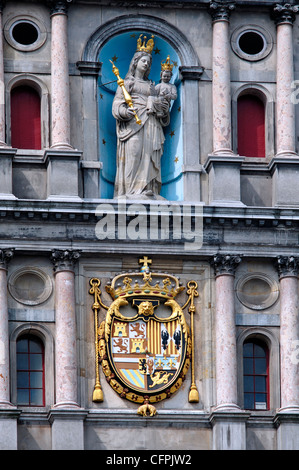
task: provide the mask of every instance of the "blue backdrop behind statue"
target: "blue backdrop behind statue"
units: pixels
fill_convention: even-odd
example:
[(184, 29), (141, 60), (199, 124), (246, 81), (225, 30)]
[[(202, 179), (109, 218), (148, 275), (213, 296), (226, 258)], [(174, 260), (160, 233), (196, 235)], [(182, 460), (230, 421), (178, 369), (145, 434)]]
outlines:
[[(110, 60), (114, 62), (120, 72), (121, 78), (125, 78), (132, 57), (136, 50), (136, 42), (141, 33), (145, 34), (149, 38), (152, 33), (145, 31), (132, 31), (115, 36), (104, 45), (99, 54), (99, 60), (102, 64), (102, 69), (98, 84), (99, 140), (99, 158), (103, 166), (100, 175), (101, 198), (113, 199), (114, 183), (116, 172), (116, 124), (112, 112), (112, 103), (117, 87)], [(182, 116), (181, 95), (181, 85), (179, 75), (179, 58), (174, 49), (164, 40), (155, 35), (155, 43), (152, 55), (153, 61), (149, 78), (158, 85), (160, 79), (161, 63), (165, 61), (168, 55), (175, 65), (171, 82), (175, 84), (178, 92), (178, 98), (171, 104), (170, 125), (164, 128), (165, 138), (164, 150), (161, 162), (162, 184), (161, 195), (169, 200), (183, 200), (183, 192), (182, 166), (183, 160), (183, 144), (181, 120)]]

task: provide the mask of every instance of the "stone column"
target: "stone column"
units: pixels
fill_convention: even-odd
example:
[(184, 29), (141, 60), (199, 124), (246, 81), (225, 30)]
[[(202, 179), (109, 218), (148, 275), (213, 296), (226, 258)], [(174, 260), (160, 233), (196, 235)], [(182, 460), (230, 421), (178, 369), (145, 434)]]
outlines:
[(77, 368), (77, 344), (76, 327), (75, 304), (75, 285), (74, 266), (80, 255), (78, 251), (66, 250), (53, 250), (51, 258), (54, 265), (55, 279), (55, 322), (56, 326), (55, 357), (56, 375), (55, 373), (56, 391), (56, 401), (49, 413), (48, 419), (52, 426), (52, 450), (84, 450), (84, 422), (87, 412), (79, 406), (77, 398), (78, 389)]
[(68, 28), (68, 6), (73, 0), (49, 0), (51, 8), (51, 122), (51, 148), (45, 151), (45, 160), (47, 168), (47, 199), (55, 201), (81, 201), (79, 194), (79, 165), (81, 153), (74, 149), (70, 142), (70, 93), (67, 26)]
[[(231, 12), (235, 7), (233, 2), (226, 1), (222, 2), (212, 1), (210, 4), (210, 12), (212, 17), (213, 27), (213, 61), (212, 65), (213, 69), (212, 89), (213, 103), (213, 151), (209, 156), (204, 166), (209, 176), (209, 205), (219, 205), (242, 206), (241, 200), (240, 179), (240, 168), (244, 158), (237, 156), (232, 149), (231, 91), (230, 70), (229, 17)], [(225, 184), (229, 180), (231, 184)]]
[(278, 448), (286, 450), (299, 449), (299, 436), (297, 432), (294, 433), (293, 422), (295, 421), (299, 422), (299, 324), (299, 301), (298, 288), (299, 258), (282, 256), (277, 259), (277, 265), (280, 281), (280, 369), (281, 391), (281, 406), (276, 417), (276, 423), (278, 427)]
[(79, 257), (79, 252), (67, 250), (53, 250), (51, 259), (54, 264), (55, 278), (55, 313), (56, 335), (55, 347), (56, 353), (56, 397), (55, 408), (61, 408), (78, 407), (77, 398), (77, 373), (76, 328), (75, 305), (75, 282), (74, 267), (75, 263)]
[(213, 102), (213, 155), (233, 154), (232, 150), (231, 133), (231, 100), (230, 67), (229, 21), (230, 12), (234, 9), (234, 3), (230, 2), (210, 2), (210, 12), (212, 16), (213, 26), (213, 82), (212, 86)]
[(294, 102), (292, 98), (294, 75), (293, 50), (293, 24), (295, 20), (295, 14), (298, 10), (298, 6), (287, 4), (277, 4), (274, 8), (275, 21), (277, 26), (277, 63), (276, 68), (277, 94), (276, 92), (277, 107), (276, 116), (277, 114), (276, 143), (277, 147), (276, 156), (283, 155), (287, 156), (296, 155), (295, 150), (295, 115)]
[(216, 410), (239, 410), (237, 394), (237, 364), (236, 341), (235, 313), (234, 298), (234, 282), (235, 270), (241, 261), (240, 256), (220, 255), (216, 255), (213, 260), (215, 272), (215, 294), (216, 298), (215, 313), (216, 361)]
[(237, 386), (237, 361), (235, 316), (234, 299), (234, 286), (235, 270), (242, 259), (238, 256), (224, 255), (216, 255), (212, 261), (215, 271), (215, 322), (216, 372), (216, 405), (211, 414), (210, 421), (213, 427), (213, 448), (216, 450), (242, 450), (246, 449), (246, 428), (245, 423), (249, 415), (240, 409), (238, 405)]
[(70, 142), (70, 101), (69, 78), (68, 44), (67, 29), (67, 24), (68, 20), (67, 16), (68, 4), (72, 0), (66, 1), (67, 0), (57, 1), (53, 0), (51, 3), (51, 95), (52, 99), (51, 114), (52, 117), (51, 130), (52, 135), (51, 148), (60, 149), (72, 149)]
[(293, 25), (298, 9), (298, 5), (284, 4), (276, 4), (273, 10), (273, 17), (277, 26), (277, 54), (276, 77), (276, 154), (270, 165), (273, 181), (273, 206), (294, 205), (299, 205), (299, 200), (298, 191), (295, 190), (299, 183), (299, 174), (298, 169), (299, 159), (296, 153), (295, 116), (295, 103), (292, 95), (294, 92), (293, 83), (294, 79), (293, 46)]

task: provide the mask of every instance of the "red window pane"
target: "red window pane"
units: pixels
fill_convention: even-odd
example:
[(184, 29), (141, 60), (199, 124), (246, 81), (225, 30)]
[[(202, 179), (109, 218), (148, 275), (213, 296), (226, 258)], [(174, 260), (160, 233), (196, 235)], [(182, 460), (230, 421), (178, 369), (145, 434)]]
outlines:
[(13, 89), (11, 93), (11, 144), (13, 148), (28, 149), (32, 149), (36, 150), (41, 149), (41, 124), (40, 101), (40, 96), (34, 89), (28, 86), (21, 86)]
[(44, 348), (42, 342), (37, 338), (31, 335), (32, 336), (22, 336), (17, 342), (17, 399), (18, 405), (29, 406), (45, 406), (45, 393), (44, 370)]
[(239, 155), (248, 157), (263, 158), (265, 157), (265, 111), (263, 102), (257, 97), (253, 95), (243, 95), (238, 100), (238, 151)]

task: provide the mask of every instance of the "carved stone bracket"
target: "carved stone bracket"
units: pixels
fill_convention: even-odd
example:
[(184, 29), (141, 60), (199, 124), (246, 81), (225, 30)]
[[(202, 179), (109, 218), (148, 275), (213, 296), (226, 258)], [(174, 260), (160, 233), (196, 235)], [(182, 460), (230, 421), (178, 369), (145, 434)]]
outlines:
[(4, 249), (0, 250), (0, 269), (7, 269), (7, 266), (9, 262), (12, 258), (14, 253), (14, 250), (12, 249)]
[(292, 276), (293, 277), (297, 277), (299, 273), (299, 259), (298, 257), (290, 256), (278, 256), (277, 260), (276, 261), (276, 267), (280, 278)]
[(66, 271), (73, 271), (76, 263), (80, 256), (80, 252), (79, 251), (67, 250), (52, 250), (51, 256), (51, 260), (54, 265), (54, 270), (55, 272)]
[(238, 255), (224, 255), (218, 254), (213, 257), (212, 262), (212, 266), (214, 267), (215, 273), (216, 276), (223, 275), (235, 275), (235, 271), (241, 261), (241, 257)]
[(209, 10), (213, 21), (229, 21), (230, 14), (235, 8), (235, 4), (236, 3), (227, 1), (228, 2), (223, 2), (211, 1), (209, 6)]
[(290, 3), (287, 3), (283, 4), (276, 4), (273, 9), (273, 18), (276, 24), (293, 24), (296, 18), (296, 14), (299, 10), (299, 5), (291, 5)]

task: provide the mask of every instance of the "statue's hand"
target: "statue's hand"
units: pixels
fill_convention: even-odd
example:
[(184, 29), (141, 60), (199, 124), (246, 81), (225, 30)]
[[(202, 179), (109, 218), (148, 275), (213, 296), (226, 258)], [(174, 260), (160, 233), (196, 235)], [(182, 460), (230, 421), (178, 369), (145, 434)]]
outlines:
[(130, 119), (133, 117), (134, 117), (135, 113), (137, 113), (137, 109), (136, 108), (132, 108), (128, 107), (126, 111), (127, 118)]

